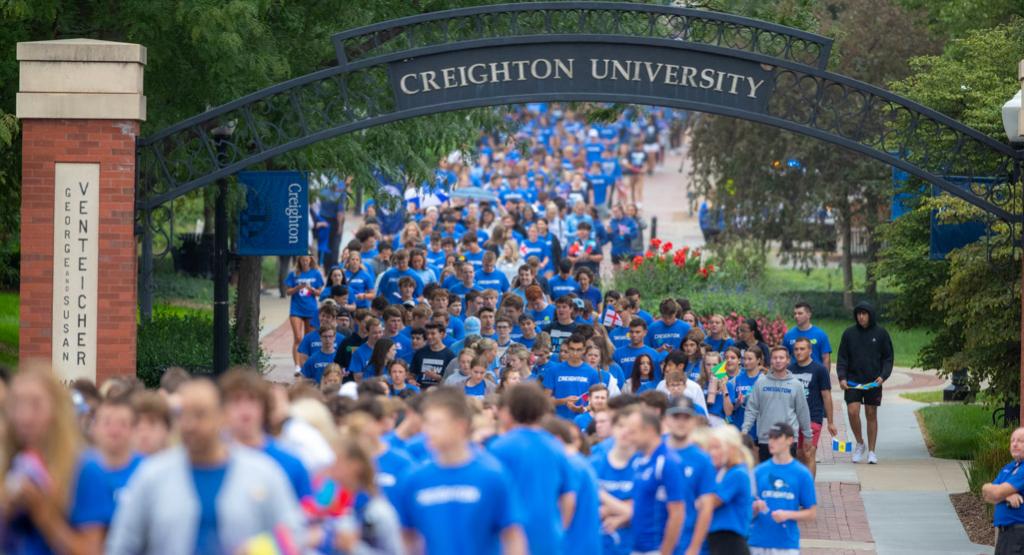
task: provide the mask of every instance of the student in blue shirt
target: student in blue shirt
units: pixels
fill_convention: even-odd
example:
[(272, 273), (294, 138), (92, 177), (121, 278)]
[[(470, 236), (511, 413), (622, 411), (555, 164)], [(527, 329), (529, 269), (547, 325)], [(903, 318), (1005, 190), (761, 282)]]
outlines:
[(771, 458), (755, 467), (756, 499), (753, 505), (754, 519), (750, 527), (749, 546), (758, 548), (776, 550), (800, 550), (800, 533), (798, 523), (813, 521), (816, 517), (816, 496), (813, 478), (809, 470), (792, 456), (790, 450), (795, 441), (794, 429), (784, 421), (773, 425), (768, 433)]
[[(637, 456), (635, 447), (627, 440), (628, 431), (625, 425), (624, 415), (616, 414), (613, 418), (612, 435), (607, 441), (612, 442), (606, 450), (595, 445), (592, 451), (590, 462), (596, 473), (600, 490), (601, 505), (606, 513), (617, 513), (628, 515), (631, 510), (627, 504), (618, 502), (631, 502), (633, 498), (633, 480), (634, 476), (633, 463)], [(611, 532), (602, 531), (602, 554), (607, 555), (630, 555), (633, 551), (633, 531), (628, 517)]]
[(370, 315), (362, 322), (362, 327), (366, 334), (366, 341), (352, 352), (348, 366), (346, 370), (357, 381), (361, 381), (363, 377), (363, 371), (370, 363), (374, 350), (375, 345), (383, 336), (384, 331), (380, 321)]
[(629, 376), (621, 387), (622, 393), (629, 393), (637, 395), (646, 391), (656, 389), (658, 382), (654, 379), (655, 371), (655, 364), (652, 357), (648, 354), (641, 354), (631, 363), (632, 369)]
[(585, 407), (576, 404), (591, 386), (601, 382), (595, 369), (582, 361), (585, 350), (585, 340), (583, 336), (577, 333), (573, 333), (562, 346), (565, 356), (565, 362), (556, 364), (544, 372), (543, 386), (554, 398), (556, 415), (569, 420), (574, 419), (576, 415), (585, 411)]
[(613, 355), (613, 359), (622, 369), (625, 375), (630, 376), (633, 372), (633, 367), (636, 360), (640, 355), (648, 355), (654, 364), (654, 376), (652, 380), (656, 383), (661, 380), (660, 365), (663, 356), (650, 347), (644, 344), (645, 337), (647, 333), (647, 324), (641, 318), (635, 317), (629, 323), (629, 336), (630, 342), (628, 346), (616, 349)]
[(277, 445), (268, 433), (272, 403), (269, 383), (254, 371), (235, 369), (224, 374), (218, 381), (224, 400), (223, 405), (227, 430), (233, 440), (242, 445), (263, 452), (276, 462), (286, 476), (295, 494), (296, 499), (301, 500), (312, 495), (312, 488), (310, 475), (300, 460)]
[(713, 370), (721, 361), (722, 357), (719, 353), (712, 351), (705, 354), (700, 377), (698, 381), (705, 393), (709, 419), (713, 425), (727, 422), (733, 413), (736, 401), (735, 383), (726, 377), (716, 378)]
[(489, 443), (489, 452), (501, 462), (514, 485), (517, 499), (524, 515), (524, 529), (530, 553), (562, 554), (564, 532), (569, 526), (576, 511), (577, 477), (561, 445), (547, 432), (540, 428), (541, 420), (550, 412), (550, 401), (545, 393), (534, 384), (519, 384), (505, 391), (499, 399), (499, 418), (508, 432)]
[(650, 324), (646, 338), (647, 345), (661, 352), (669, 352), (679, 347), (690, 331), (690, 325), (677, 318), (679, 307), (673, 299), (664, 299), (659, 306), (659, 312), (662, 318)]
[(567, 421), (555, 418), (544, 419), (543, 428), (559, 440), (565, 449), (571, 469), (575, 476), (576, 509), (571, 522), (567, 528), (563, 540), (563, 553), (580, 553), (597, 554), (602, 552), (601, 530), (602, 526), (599, 510), (599, 498), (597, 476), (590, 464), (579, 452), (582, 432)]
[(713, 492), (703, 495), (698, 502), (702, 509), (709, 505), (713, 510), (707, 543), (711, 553), (748, 553), (747, 537), (752, 517), (752, 481), (750, 471), (753, 464), (753, 456), (743, 444), (739, 430), (731, 426), (719, 426), (710, 430), (705, 448), (718, 470), (719, 477)]
[(480, 290), (489, 289), (497, 290), (503, 296), (509, 289), (510, 285), (507, 278), (504, 273), (495, 269), (497, 257), (493, 252), (489, 251), (484, 253), (481, 270), (474, 275), (474, 283)]
[(671, 553), (675, 550), (681, 535), (684, 519), (685, 477), (681, 462), (674, 452), (667, 447), (661, 436), (661, 419), (654, 413), (640, 409), (632, 409), (624, 417), (625, 425), (629, 430), (629, 436), (638, 450), (638, 457), (633, 464), (634, 473), (632, 526), (634, 535), (633, 552), (638, 553), (659, 552)]
[(703, 449), (692, 440), (693, 432), (704, 425), (704, 420), (693, 400), (682, 396), (673, 399), (666, 413), (666, 423), (668, 431), (665, 444), (680, 458), (685, 478), (684, 495), (685, 518), (679, 544), (676, 549), (676, 553), (699, 552), (705, 541), (714, 510), (710, 505), (698, 506), (697, 502), (703, 495), (713, 492), (716, 484), (716, 470), (711, 459)]
[(293, 334), (293, 344), (292, 351), (293, 359), (297, 371), (301, 365), (299, 361), (297, 348), (304, 335), (313, 329), (311, 319), (318, 317), (317, 308), (317, 300), (322, 291), (325, 284), (324, 279), (316, 265), (315, 257), (309, 256), (298, 256), (296, 260), (294, 271), (290, 272), (284, 281), (285, 287), (285, 294), (291, 297), (289, 313), (289, 321)]
[(794, 319), (797, 325), (787, 330), (783, 337), (782, 343), (790, 352), (791, 360), (794, 356), (793, 346), (798, 338), (805, 337), (812, 343), (812, 361), (822, 365), (827, 369), (831, 369), (831, 354), (832, 350), (828, 336), (824, 331), (811, 323), (812, 310), (810, 305), (805, 302), (799, 302), (794, 307)]
[(540, 263), (540, 271), (546, 271), (550, 268), (552, 255), (550, 243), (542, 240), (539, 235), (537, 223), (528, 227), (526, 240), (520, 244), (520, 251), (521, 259), (526, 261), (532, 256), (536, 256)]
[(406, 532), (406, 542), (409, 553), (425, 552), (436, 555), (526, 553), (526, 545), (522, 529), (523, 514), (511, 475), (492, 457), (471, 447), (469, 442), (473, 412), (462, 393), (455, 388), (437, 387), (426, 396), (422, 407), (424, 428), (434, 457), (406, 477), (396, 508)]
[(409, 267), (409, 259), (407, 251), (403, 250), (399, 250), (394, 253), (391, 258), (392, 267), (381, 276), (379, 288), (379, 294), (384, 296), (388, 300), (389, 304), (401, 304), (402, 300), (399, 289), (399, 281), (406, 276), (412, 278), (415, 283), (413, 298), (417, 299), (421, 297), (423, 292), (424, 284), (417, 272)]
[(704, 344), (708, 350), (722, 354), (728, 348), (735, 344), (734, 339), (729, 336), (725, 324), (724, 316), (718, 314), (714, 314), (708, 318), (707, 331), (707, 335), (704, 339)]
[(986, 502), (994, 505), (993, 522), (998, 531), (998, 536), (995, 551), (996, 555), (1011, 554), (1024, 543), (1024, 470), (1024, 427), (1018, 427), (1010, 436), (1010, 452), (1012, 460), (1002, 468), (993, 482), (985, 484), (981, 491), (982, 497)]
[(571, 275), (573, 264), (568, 258), (562, 258), (559, 262), (558, 269), (560, 273), (548, 280), (549, 293), (551, 298), (558, 299), (566, 295), (573, 294), (579, 289), (579, 285)]
[(319, 330), (320, 338), (320, 349), (309, 356), (302, 365), (300, 373), (303, 377), (312, 381), (319, 385), (326, 367), (330, 364), (334, 363), (336, 355), (335, 340), (336, 332), (333, 328), (322, 328)]
[(595, 309), (601, 305), (602, 297), (601, 291), (594, 284), (594, 275), (588, 268), (579, 268), (575, 275), (575, 279), (578, 284), (578, 288), (575, 294), (584, 300), (590, 300), (591, 306)]
[(602, 173), (601, 165), (599, 159), (595, 158), (594, 160), (588, 160), (589, 170), (585, 177), (590, 189), (592, 196), (591, 202), (592, 206), (597, 207), (601, 214), (607, 214), (606, 208), (608, 201), (608, 191), (614, 183), (614, 179), (609, 176)]
[[(327, 328), (336, 329), (337, 322), (336, 317), (336, 309), (334, 305), (330, 303), (326, 303), (318, 309), (318, 319), (319, 325), (317, 329), (310, 332), (305, 335), (299, 345), (298, 350), (299, 360), (300, 364), (304, 364), (309, 357), (314, 353), (320, 351), (321, 344), (320, 337), (320, 330)], [(338, 333), (335, 337), (335, 348), (338, 347), (343, 339)]]
[[(764, 356), (759, 347), (749, 347), (743, 355), (742, 370), (732, 379), (736, 396), (736, 401), (731, 417), (733, 424), (741, 428), (745, 415), (745, 410), (747, 399), (753, 387), (765, 372)], [(748, 433), (757, 440), (756, 425)]]
[(374, 289), (375, 279), (371, 272), (364, 267), (362, 258), (358, 250), (350, 250), (345, 264), (345, 276), (346, 284), (349, 290), (349, 297), (348, 302), (357, 308), (369, 308), (371, 302), (375, 295)]

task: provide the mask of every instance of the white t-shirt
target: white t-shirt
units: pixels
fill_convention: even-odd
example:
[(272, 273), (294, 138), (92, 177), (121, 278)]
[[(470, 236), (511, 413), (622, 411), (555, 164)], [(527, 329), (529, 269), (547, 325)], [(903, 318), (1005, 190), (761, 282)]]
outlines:
[[(704, 412), (707, 413), (706, 399), (702, 387), (693, 380), (687, 379), (685, 389), (683, 395), (692, 400), (694, 404), (704, 409)], [(661, 380), (655, 389), (664, 393), (668, 396), (669, 392), (665, 380)]]

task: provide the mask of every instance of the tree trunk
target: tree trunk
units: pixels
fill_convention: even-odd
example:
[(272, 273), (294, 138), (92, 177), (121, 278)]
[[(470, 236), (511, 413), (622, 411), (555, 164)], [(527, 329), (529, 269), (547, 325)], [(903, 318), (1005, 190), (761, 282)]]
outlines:
[(841, 205), (840, 212), (837, 222), (841, 227), (841, 264), (843, 276), (843, 304), (846, 309), (852, 310), (854, 305), (853, 300), (853, 285), (852, 244), (852, 226), (849, 201), (845, 200)]
[(250, 357), (247, 363), (254, 366), (259, 362), (258, 355), (260, 324), (261, 265), (262, 258), (258, 256), (239, 256), (237, 294), (235, 309), (236, 328), (235, 328), (236, 340), (246, 347), (246, 351)]

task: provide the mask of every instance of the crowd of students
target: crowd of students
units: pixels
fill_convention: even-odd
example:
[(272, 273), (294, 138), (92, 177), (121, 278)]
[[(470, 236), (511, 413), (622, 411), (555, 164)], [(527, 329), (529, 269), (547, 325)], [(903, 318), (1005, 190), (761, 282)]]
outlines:
[[(156, 393), (132, 381), (115, 377), (99, 387), (81, 379), (66, 390), (47, 369), (22, 368), (4, 389), (3, 439), (2, 546), (9, 553), (473, 553), (793, 553), (799, 549), (799, 522), (815, 518), (814, 452), (824, 425), (834, 435), (829, 337), (811, 323), (811, 306), (801, 302), (793, 309), (796, 322), (779, 345), (767, 345), (754, 320), (744, 321), (732, 338), (721, 315), (699, 316), (685, 299), (661, 299), (653, 316), (636, 290), (614, 291), (600, 284), (610, 268), (644, 250), (635, 213), (642, 177), (673, 145), (673, 114), (655, 110), (601, 126), (584, 124), (564, 107), (540, 105), (518, 112), (520, 132), (502, 141), (486, 134), (472, 163), (442, 160), (433, 189), (411, 203), (406, 224), (391, 236), (372, 218), (332, 255), (340, 264), (321, 271), (318, 256), (300, 256), (284, 281), (294, 339), (295, 383), (269, 383), (253, 369), (234, 369), (213, 381), (168, 368)], [(892, 345), (869, 306), (857, 306), (855, 325), (843, 335), (836, 366), (858, 442), (856, 457), (875, 464), (873, 410), (867, 411), (870, 452), (861, 450), (860, 405), (875, 409), (892, 368)], [(455, 185), (489, 188), (497, 200), (422, 202)]]

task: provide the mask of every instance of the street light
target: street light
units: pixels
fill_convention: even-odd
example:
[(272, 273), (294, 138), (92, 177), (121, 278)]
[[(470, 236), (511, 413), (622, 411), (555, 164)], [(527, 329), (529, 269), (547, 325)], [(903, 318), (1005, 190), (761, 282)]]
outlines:
[[(1014, 176), (1020, 183), (1024, 183), (1024, 135), (1024, 109), (1022, 109), (1022, 98), (1024, 98), (1024, 60), (1020, 60), (1018, 71), (1018, 79), (1021, 89), (1007, 102), (1002, 106), (1002, 117), (1005, 132), (1011, 145), (1018, 150), (1014, 170)], [(1020, 373), (1019, 423), (1024, 424), (1024, 293), (1022, 295), (1021, 337), (1022, 341), (1021, 350)], [(1022, 280), (1024, 280), (1024, 257), (1022, 257)], [(1024, 234), (1022, 234), (1021, 241), (1022, 250), (1024, 250)]]

